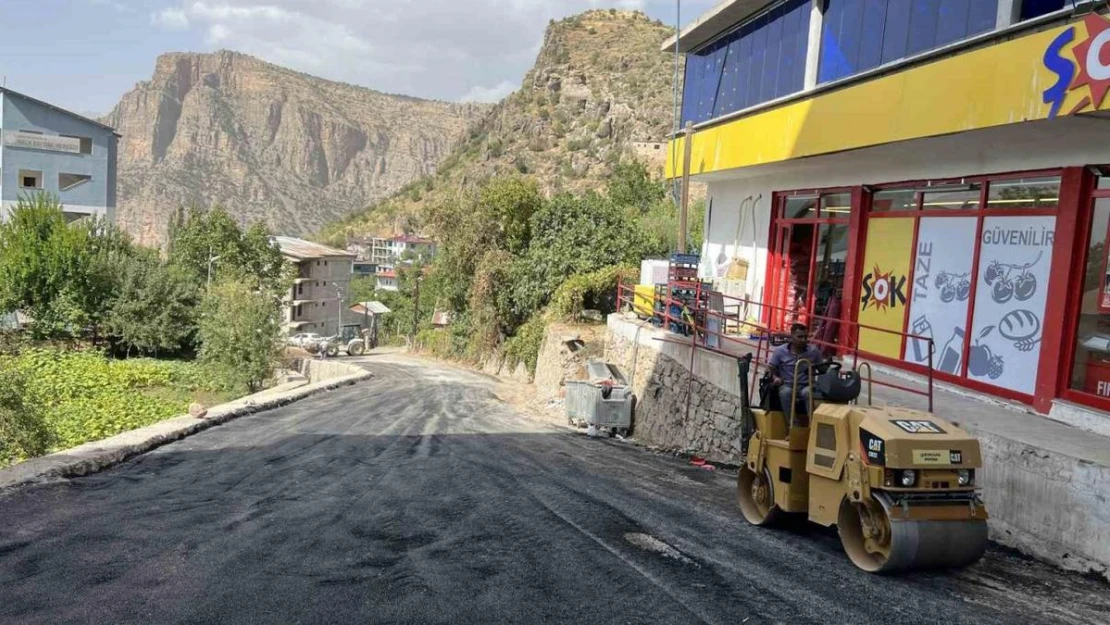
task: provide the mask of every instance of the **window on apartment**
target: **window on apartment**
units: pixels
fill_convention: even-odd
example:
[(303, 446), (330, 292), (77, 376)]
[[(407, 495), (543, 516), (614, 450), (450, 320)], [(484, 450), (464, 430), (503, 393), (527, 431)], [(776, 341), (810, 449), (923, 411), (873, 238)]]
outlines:
[(80, 140), (80, 153), (87, 155), (92, 154), (92, 139), (88, 137), (77, 136), (73, 135), (60, 135), (60, 136)]
[(58, 187), (60, 191), (67, 191), (79, 186), (92, 180), (91, 175), (66, 173), (58, 173)]
[(303, 295), (304, 293), (304, 284), (302, 283), (298, 285), (298, 289), (297, 291), (298, 295)]
[(41, 171), (25, 170), (20, 170), (19, 175), (20, 187), (27, 189), (43, 189), (43, 174)]

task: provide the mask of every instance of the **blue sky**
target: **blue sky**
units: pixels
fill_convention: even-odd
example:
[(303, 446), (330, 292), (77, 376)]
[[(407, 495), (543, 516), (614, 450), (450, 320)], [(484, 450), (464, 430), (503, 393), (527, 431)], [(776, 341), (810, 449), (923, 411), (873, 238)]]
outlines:
[[(537, 53), (547, 21), (592, 8), (637, 8), (668, 23), (674, 23), (676, 0), (0, 0), (0, 71), (8, 87), (82, 113), (106, 113), (136, 82), (150, 78), (156, 56), (166, 52), (232, 49), (305, 72), (389, 92), (449, 100), (496, 100), (516, 89)], [(711, 7), (717, 0), (683, 0), (683, 23)]]

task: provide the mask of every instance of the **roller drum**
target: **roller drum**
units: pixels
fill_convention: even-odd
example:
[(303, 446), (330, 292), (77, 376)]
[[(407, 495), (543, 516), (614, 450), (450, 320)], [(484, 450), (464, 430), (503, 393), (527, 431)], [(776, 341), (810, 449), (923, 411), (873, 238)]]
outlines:
[(887, 561), (877, 572), (888, 573), (908, 570), (950, 568), (959, 568), (975, 563), (984, 555), (988, 541), (988, 529), (986, 520), (968, 520), (964, 521), (896, 521), (891, 523), (891, 553)]
[(846, 501), (842, 504), (838, 521), (838, 529), (845, 552), (857, 567), (875, 573), (894, 573), (910, 570), (963, 567), (978, 561), (984, 553), (988, 542), (987, 522), (981, 519), (955, 520), (891, 520), (886, 508), (877, 501), (854, 504)]

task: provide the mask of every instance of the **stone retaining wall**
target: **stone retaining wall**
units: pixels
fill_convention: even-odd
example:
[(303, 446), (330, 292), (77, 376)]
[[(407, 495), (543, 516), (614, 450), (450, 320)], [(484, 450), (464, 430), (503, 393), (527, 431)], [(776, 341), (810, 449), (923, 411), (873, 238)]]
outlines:
[[(712, 371), (705, 367), (704, 352), (695, 352), (693, 379), (689, 377), (690, 356), (688, 347), (661, 342), (650, 347), (639, 345), (635, 337), (625, 336), (610, 324), (610, 331), (606, 339), (605, 354), (607, 362), (618, 365), (630, 383), (637, 400), (634, 417), (633, 437), (647, 444), (670, 450), (696, 453), (714, 462), (732, 465), (741, 464), (739, 442), (740, 430), (738, 381), (734, 380), (735, 388), (728, 388), (719, 366)], [(652, 326), (646, 326), (643, 332), (648, 332)], [(691, 401), (687, 410), (688, 393)]]

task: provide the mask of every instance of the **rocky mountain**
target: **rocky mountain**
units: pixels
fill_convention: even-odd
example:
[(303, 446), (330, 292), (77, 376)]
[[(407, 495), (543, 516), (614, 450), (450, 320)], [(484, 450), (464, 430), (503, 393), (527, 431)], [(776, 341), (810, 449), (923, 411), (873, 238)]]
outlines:
[(640, 158), (661, 174), (665, 158), (665, 140), (673, 125), (673, 56), (659, 49), (672, 30), (638, 12), (596, 9), (549, 25), (535, 64), (519, 90), (494, 107), (432, 175), (415, 182), (390, 199), (329, 226), (318, 237), (339, 244), (348, 239), (372, 233), (421, 229), (421, 209), (458, 191), (494, 176), (521, 173), (535, 178), (548, 193), (602, 188), (606, 177), (621, 159)]
[(167, 54), (158, 58), (152, 79), (135, 86), (103, 120), (120, 131), (118, 216), (120, 224), (142, 242), (156, 245), (164, 240), (169, 217), (180, 206), (221, 204), (245, 223), (263, 219), (279, 234), (301, 235), (388, 196), (414, 180), (428, 176), (466, 134), (467, 128), (483, 118), (490, 106), (429, 101), (383, 93), (305, 75), (238, 53), (223, 51), (210, 54)]

